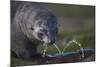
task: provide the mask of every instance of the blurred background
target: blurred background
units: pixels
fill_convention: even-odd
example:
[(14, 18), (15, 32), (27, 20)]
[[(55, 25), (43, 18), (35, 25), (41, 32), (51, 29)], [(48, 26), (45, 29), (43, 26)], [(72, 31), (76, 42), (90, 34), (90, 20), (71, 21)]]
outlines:
[[(76, 39), (76, 41), (80, 43), (83, 48), (91, 48), (95, 49), (95, 6), (82, 5), (78, 5), (64, 4), (58, 4), (42, 3), (51, 10), (58, 19), (58, 23), (60, 24), (59, 29), (59, 43), (57, 44), (61, 51), (63, 50), (66, 45), (66, 44), (64, 46), (64, 44), (65, 38), (67, 42), (65, 42), (67, 43), (74, 38)], [(16, 58), (18, 59), (15, 58), (15, 62), (16, 64), (14, 65), (24, 65), (37, 64), (41, 64), (36, 60), (38, 59), (32, 60), (24, 60), (20, 59)], [(79, 48), (79, 46), (78, 46), (73, 43), (69, 46), (67, 47), (69, 48), (66, 48), (65, 52), (69, 52), (78, 50)], [(51, 46), (50, 45), (47, 51), (48, 54), (56, 53), (58, 52), (56, 48)], [(42, 44), (38, 46), (37, 49), (38, 52), (41, 53), (43, 52), (44, 48), (42, 45)]]
[[(64, 43), (65, 38), (66, 40), (70, 40), (74, 38), (80, 43), (81, 43), (82, 47), (85, 48), (94, 48), (95, 50), (95, 6), (82, 5), (78, 5), (64, 4), (47, 4), (46, 2), (45, 6), (47, 6), (54, 14), (55, 15), (56, 15), (58, 19), (58, 23), (60, 24), (59, 27), (59, 40), (60, 38), (59, 44), (57, 44), (62, 51), (65, 46)], [(65, 50), (68, 51), (75, 50), (79, 47), (75, 45), (71, 45)], [(54, 49), (50, 47), (48, 50), (48, 53), (50, 49), (53, 53), (55, 49)], [(39, 50), (41, 51), (40, 48)], [(42, 47), (41, 45), (40, 47)]]

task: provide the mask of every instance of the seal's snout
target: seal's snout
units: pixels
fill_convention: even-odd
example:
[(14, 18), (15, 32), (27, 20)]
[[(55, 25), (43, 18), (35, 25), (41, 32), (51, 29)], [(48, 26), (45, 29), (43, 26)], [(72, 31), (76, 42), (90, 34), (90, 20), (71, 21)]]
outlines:
[(57, 40), (58, 37), (57, 34), (54, 34), (50, 36), (49, 39), (50, 40), (49, 43), (52, 44), (57, 43), (58, 38)]
[(44, 37), (44, 42), (50, 44), (54, 44), (55, 42), (55, 40), (50, 40), (49, 38), (45, 39)]
[(50, 41), (50, 44), (54, 44), (56, 42), (54, 41)]

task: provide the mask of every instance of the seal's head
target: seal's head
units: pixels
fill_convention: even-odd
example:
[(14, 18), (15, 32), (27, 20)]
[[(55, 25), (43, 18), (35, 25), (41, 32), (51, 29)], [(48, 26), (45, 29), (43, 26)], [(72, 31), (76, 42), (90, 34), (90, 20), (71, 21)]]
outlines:
[(57, 18), (52, 14), (45, 14), (47, 15), (39, 16), (38, 17), (35, 21), (34, 27), (33, 25), (31, 28), (32, 31), (33, 29), (33, 36), (37, 39), (44, 42), (45, 43), (47, 43), (52, 44), (56, 42), (57, 38), (58, 29), (58, 25)]
[[(36, 6), (36, 7), (32, 5), (31, 7), (29, 3), (28, 5), (25, 6), (28, 7), (29, 7), (28, 10), (24, 8), (22, 9), (18, 9), (20, 10), (20, 14), (18, 11), (16, 14), (15, 20), (16, 24), (16, 27), (22, 31), (23, 33), (24, 31), (24, 33), (30, 40), (34, 40), (34, 38), (40, 41), (43, 41), (45, 43), (51, 43), (51, 44), (55, 43), (55, 42), (57, 39), (58, 28), (58, 24), (56, 16), (53, 15), (55, 14), (51, 14), (53, 13), (46, 8), (41, 6)], [(17, 20), (18, 19), (20, 20)]]

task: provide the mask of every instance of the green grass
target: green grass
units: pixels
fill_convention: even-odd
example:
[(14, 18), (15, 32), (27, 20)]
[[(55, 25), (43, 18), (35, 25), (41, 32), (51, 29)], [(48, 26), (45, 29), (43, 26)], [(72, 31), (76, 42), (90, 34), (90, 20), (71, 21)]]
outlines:
[[(93, 30), (89, 29), (88, 28), (87, 26), (86, 29), (82, 31), (78, 31), (72, 32), (67, 31), (67, 32), (63, 30), (60, 32), (59, 33), (59, 37), (60, 39), (59, 44), (57, 44), (61, 51), (64, 49), (65, 45), (63, 43), (63, 39), (69, 37), (75, 38), (77, 42), (79, 42), (83, 48), (94, 48), (95, 50), (95, 37), (94, 28)], [(32, 63), (32, 65), (36, 64), (40, 64), (41, 63), (37, 61), (39, 60), (33, 59), (35, 60), (25, 60), (18, 58), (20, 59), (16, 58), (13, 58), (13, 59), (17, 66), (18, 65), (31, 65)], [(80, 50), (79, 46), (78, 46), (74, 43), (71, 44), (71, 45), (66, 48), (65, 52), (77, 51), (79, 48)], [(53, 54), (58, 52), (56, 48), (52, 45), (50, 46), (48, 46), (47, 54), (48, 52), (48, 54), (52, 54), (53, 52)], [(39, 46), (38, 44), (37, 51), (37, 52), (42, 54), (44, 49), (43, 45), (41, 43)]]
[[(59, 34), (60, 40), (62, 40), (58, 43), (60, 44), (57, 44), (61, 51), (64, 49), (65, 45), (63, 45), (63, 39), (69, 36), (73, 36), (76, 40), (76, 41), (80, 43), (83, 48), (95, 48), (95, 36), (93, 31), (87, 30), (89, 31), (77, 32), (63, 32)], [(41, 64), (37, 61), (39, 60), (34, 59), (36, 60), (26, 60), (15, 58), (16, 59), (13, 58), (17, 66), (18, 65), (30, 65), (33, 64), (31, 65), (37, 64)], [(78, 46), (74, 43), (71, 44), (71, 45), (66, 48), (65, 52), (69, 52), (78, 50), (79, 48), (80, 50), (79, 46)], [(52, 45), (50, 47), (49, 45), (47, 52), (48, 54), (52, 54), (53, 52), (53, 54), (58, 52), (56, 48)], [(44, 49), (43, 45), (41, 44), (42, 45), (38, 45), (37, 50), (37, 52), (42, 54)]]
[[(95, 35), (94, 34), (91, 34), (92, 32), (89, 31), (90, 32), (86, 31), (86, 32), (73, 32), (73, 33), (72, 32), (71, 33), (68, 33), (66, 34), (66, 32), (60, 34), (60, 39), (61, 39), (61, 42), (59, 44), (57, 44), (60, 49), (63, 50), (64, 47), (65, 47), (65, 45), (63, 45), (63, 39), (68, 36), (71, 36), (72, 35), (73, 36), (73, 39), (75, 37), (76, 41), (79, 42), (83, 48), (95, 48)], [(75, 51), (76, 50), (79, 49), (79, 46), (74, 43), (71, 44), (68, 48), (66, 48), (66, 51)], [(51, 52), (57, 52), (57, 49), (54, 46), (49, 46), (48, 51), (46, 52), (51, 53)], [(43, 50), (45, 48), (42, 45), (40, 45), (37, 47), (38, 52), (42, 53)], [(70, 34), (68, 35), (68, 34)], [(73, 35), (74, 35), (74, 36)]]

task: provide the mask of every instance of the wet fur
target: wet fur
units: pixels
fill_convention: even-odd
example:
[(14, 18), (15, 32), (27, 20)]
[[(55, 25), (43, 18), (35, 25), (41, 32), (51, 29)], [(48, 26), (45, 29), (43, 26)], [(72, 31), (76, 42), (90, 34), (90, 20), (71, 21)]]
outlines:
[[(48, 30), (50, 30), (50, 31), (54, 30), (57, 31), (57, 30), (56, 26), (53, 25), (57, 25), (57, 20), (55, 16), (50, 12), (52, 11), (50, 11), (39, 3), (22, 2), (15, 1), (11, 1), (11, 51), (15, 53), (18, 57), (27, 58), (31, 58), (38, 55), (36, 49), (36, 48), (38, 44), (36, 41), (39, 41), (34, 37), (33, 36), (30, 30), (30, 28), (31, 24), (33, 26), (39, 27), (37, 26), (44, 25), (48, 28), (52, 28)], [(42, 21), (49, 21), (48, 23), (36, 22), (38, 19), (42, 19)], [(46, 23), (48, 25), (45, 25)], [(56, 35), (55, 33), (54, 37)]]

